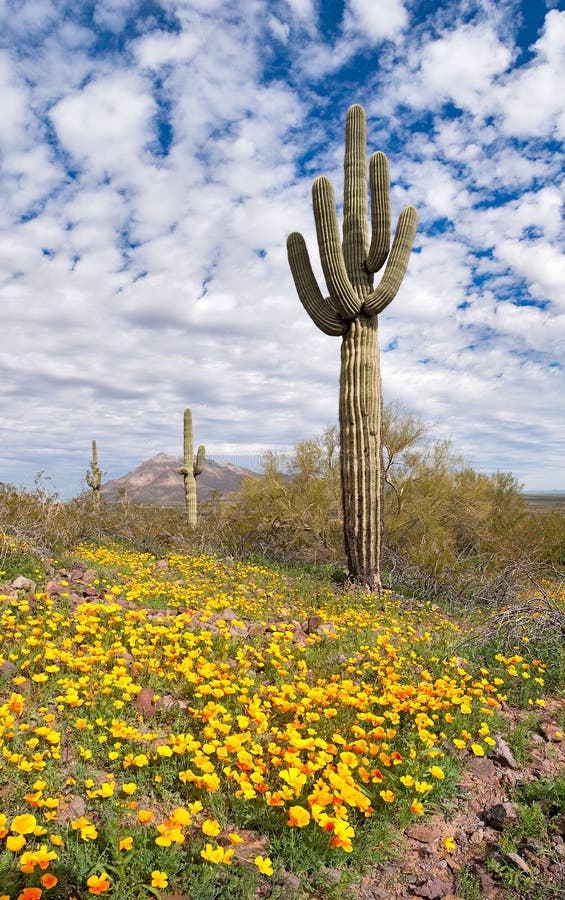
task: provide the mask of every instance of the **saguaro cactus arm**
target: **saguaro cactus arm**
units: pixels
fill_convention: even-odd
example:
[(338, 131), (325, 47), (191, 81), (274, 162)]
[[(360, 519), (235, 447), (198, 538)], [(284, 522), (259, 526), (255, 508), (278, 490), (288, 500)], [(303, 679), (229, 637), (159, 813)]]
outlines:
[(370, 164), (371, 210), (372, 238), (368, 256), (365, 264), (368, 272), (375, 273), (384, 265), (390, 249), (391, 220), (390, 201), (390, 184), (388, 160), (383, 151), (378, 151), (371, 156)]
[(417, 221), (417, 213), (414, 207), (409, 206), (404, 208), (400, 214), (392, 246), (383, 275), (379, 284), (364, 303), (363, 310), (367, 315), (377, 315), (382, 312), (395, 297), (403, 280), (407, 267), (416, 231)]
[(287, 238), (287, 249), (289, 263), (299, 297), (306, 311), (320, 330), (331, 336), (342, 336), (346, 325), (333, 306), (330, 298), (324, 298), (320, 290), (312, 269), (305, 241), (300, 233), (294, 232)]
[(370, 282), (365, 264), (368, 245), (368, 208), (366, 158), (366, 122), (364, 110), (360, 105), (352, 105), (347, 114), (345, 138), (344, 175), (343, 233), (343, 256), (345, 265), (351, 284), (356, 291), (364, 293)]
[(204, 468), (205, 462), (205, 445), (199, 445), (196, 458), (193, 464), (193, 475), (196, 477), (201, 474)]
[(312, 193), (314, 212), (321, 264), (329, 293), (335, 308), (344, 319), (354, 318), (360, 311), (363, 298), (358, 296), (351, 283), (346, 266), (340, 238), (336, 207), (332, 185), (327, 177), (321, 176), (314, 181)]

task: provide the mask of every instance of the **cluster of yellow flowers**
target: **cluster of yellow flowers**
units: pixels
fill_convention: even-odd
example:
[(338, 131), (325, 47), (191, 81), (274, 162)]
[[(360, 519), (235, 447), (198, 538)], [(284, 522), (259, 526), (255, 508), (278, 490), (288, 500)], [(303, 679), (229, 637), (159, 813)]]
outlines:
[[(544, 663), (517, 655), (496, 657), (497, 676), (484, 667), (477, 671), (458, 656), (436, 657), (429, 648), (457, 633), (457, 627), (427, 603), (406, 610), (391, 596), (377, 612), (364, 598), (319, 590), (311, 604), (281, 576), (262, 567), (175, 554), (160, 568), (152, 556), (105, 548), (81, 547), (81, 558), (98, 569), (118, 571), (113, 578), (99, 578), (99, 597), (75, 604), (39, 592), (31, 599), (0, 597), (0, 662), (9, 673), (9, 690), (0, 697), (0, 766), (4, 780), (21, 784), (31, 775), (15, 816), (0, 815), (0, 838), (34, 884), (24, 887), (17, 900), (32, 900), (57, 885), (57, 877), (45, 871), (58, 857), (54, 849), (74, 841), (97, 842), (102, 821), (118, 821), (117, 854), (135, 849), (138, 831), (152, 830), (155, 848), (186, 845), (188, 835), (199, 835), (198, 856), (207, 863), (230, 865), (237, 857), (238, 833), (232, 818), (239, 803), (257, 804), (283, 827), (322, 831), (331, 847), (350, 853), (359, 822), (396, 804), (418, 817), (445, 777), (453, 747), (480, 757), (493, 745), (490, 721), (511, 679), (519, 678), (532, 684), (532, 702), (544, 703), (535, 693), (542, 690)], [(99, 870), (87, 879), (86, 892), (96, 895), (112, 889), (112, 877)], [(156, 867), (146, 874), (153, 888), (166, 887), (171, 874)], [(164, 788), (180, 802), (173, 810), (164, 810), (158, 794)], [(274, 872), (271, 859), (257, 854), (254, 864), (264, 876)], [(66, 812), (77, 793), (84, 800), (84, 813), (73, 818)], [(148, 708), (135, 704), (139, 692), (148, 686), (153, 691)], [(316, 627), (297, 635), (297, 624), (316, 613)], [(210, 815), (211, 800), (218, 819)]]

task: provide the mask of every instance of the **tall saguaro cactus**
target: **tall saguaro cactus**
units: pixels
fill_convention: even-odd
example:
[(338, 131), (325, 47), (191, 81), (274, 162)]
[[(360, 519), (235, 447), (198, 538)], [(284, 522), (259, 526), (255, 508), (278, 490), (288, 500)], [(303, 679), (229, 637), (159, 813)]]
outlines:
[[(326, 176), (317, 177), (313, 185), (313, 208), (322, 268), (329, 296), (324, 297), (314, 276), (304, 238), (298, 233), (290, 234), (287, 243), (289, 263), (300, 300), (315, 324), (327, 335), (342, 337), (339, 409), (341, 468), (345, 545), (350, 575), (373, 592), (381, 590), (381, 550), (382, 546), (384, 477), (381, 438), (382, 420), (382, 394), (377, 326), (378, 316), (394, 298), (404, 277), (416, 230), (417, 214), (413, 207), (405, 207), (400, 214), (393, 242), (390, 247), (390, 194), (388, 160), (380, 150), (371, 156), (369, 170), (372, 234), (369, 242), (365, 112), (361, 106), (354, 105), (348, 110), (345, 133), (343, 233), (341, 241), (332, 184)], [(372, 276), (385, 265), (379, 284), (374, 287)]]
[(197, 525), (197, 503), (196, 478), (203, 471), (205, 460), (205, 447), (201, 444), (194, 459), (193, 440), (192, 415), (190, 408), (184, 410), (183, 466), (178, 469), (179, 474), (183, 476), (187, 514), (189, 525), (193, 527)]
[(91, 488), (94, 506), (97, 510), (100, 508), (101, 490), (101, 471), (98, 465), (98, 461), (96, 440), (92, 440), (92, 456), (89, 469), (86, 474), (86, 483)]

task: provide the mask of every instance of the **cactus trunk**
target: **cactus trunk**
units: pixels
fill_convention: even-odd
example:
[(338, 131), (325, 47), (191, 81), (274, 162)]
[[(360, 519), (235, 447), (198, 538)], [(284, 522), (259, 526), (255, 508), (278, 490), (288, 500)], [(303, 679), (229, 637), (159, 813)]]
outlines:
[[(340, 235), (332, 186), (326, 177), (318, 177), (313, 184), (313, 206), (321, 262), (329, 296), (324, 298), (315, 278), (304, 239), (299, 233), (290, 234), (287, 244), (289, 262), (299, 297), (307, 313), (324, 333), (342, 338), (339, 415), (342, 488), (345, 548), (351, 577), (372, 591), (381, 591), (381, 566), (384, 478), (381, 439), (382, 400), (379, 349), (377, 337), (377, 318), (396, 295), (405, 273), (416, 229), (417, 216), (414, 207), (406, 207), (400, 214), (392, 247), (390, 243), (390, 206), (388, 162), (383, 152), (374, 153), (370, 159), (371, 217), (372, 235), (369, 243), (365, 113), (361, 106), (355, 105), (349, 109), (346, 122), (344, 176), (343, 239)], [(379, 286), (373, 287), (373, 275), (387, 262)]]
[(349, 571), (358, 581), (373, 591), (381, 591), (382, 506), (384, 482), (381, 440), (382, 399), (376, 317), (359, 316), (352, 323), (342, 341), (339, 408), (341, 476), (342, 484), (344, 539)]
[(196, 459), (194, 458), (192, 416), (191, 410), (187, 408), (184, 412), (183, 445), (183, 465), (177, 471), (183, 476), (184, 482), (185, 499), (188, 523), (192, 527), (197, 526), (197, 498), (196, 477), (203, 471), (205, 459), (205, 448), (201, 444), (198, 448)]

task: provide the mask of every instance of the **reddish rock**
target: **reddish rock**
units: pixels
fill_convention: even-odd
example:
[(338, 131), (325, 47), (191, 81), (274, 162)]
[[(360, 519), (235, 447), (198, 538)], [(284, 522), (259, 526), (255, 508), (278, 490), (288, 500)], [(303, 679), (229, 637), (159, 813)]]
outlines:
[(155, 706), (154, 699), (155, 693), (153, 689), (149, 687), (143, 687), (136, 696), (135, 705), (138, 713), (142, 715), (145, 720), (152, 718), (155, 714)]
[(452, 894), (454, 885), (452, 881), (448, 881), (438, 878), (433, 878), (421, 885), (416, 886), (412, 886), (411, 890), (417, 897), (427, 898), (427, 900), (438, 900)]
[(538, 727), (542, 735), (546, 741), (559, 743), (563, 741), (565, 736), (563, 729), (555, 722), (546, 721), (540, 723)]
[(18, 670), (16, 666), (9, 660), (6, 660), (0, 664), (0, 675), (9, 678), (13, 678), (17, 674)]
[(68, 589), (62, 585), (60, 581), (53, 579), (48, 581), (45, 585), (43, 591), (51, 597), (58, 596), (63, 593)]
[(316, 633), (322, 624), (322, 620), (320, 616), (314, 615), (315, 616), (310, 616), (302, 626), (304, 633), (309, 634)]
[(294, 644), (303, 645), (308, 641), (308, 635), (303, 631), (301, 625), (296, 625), (293, 632), (292, 640)]
[(487, 780), (493, 779), (497, 774), (497, 769), (492, 760), (486, 757), (471, 757), (467, 763), (467, 768), (477, 776), (482, 779)]
[(405, 834), (409, 837), (422, 843), (431, 843), (441, 838), (442, 832), (439, 826), (431, 824), (415, 824), (408, 826), (405, 830)]
[(493, 753), (493, 758), (500, 764), (511, 769), (518, 770), (520, 767), (515, 758), (508, 744), (504, 739), (501, 734), (498, 733), (494, 735), (496, 743)]
[(522, 873), (526, 875), (531, 875), (532, 871), (530, 867), (522, 857), (518, 853), (512, 852), (508, 852), (504, 855), (519, 868)]

